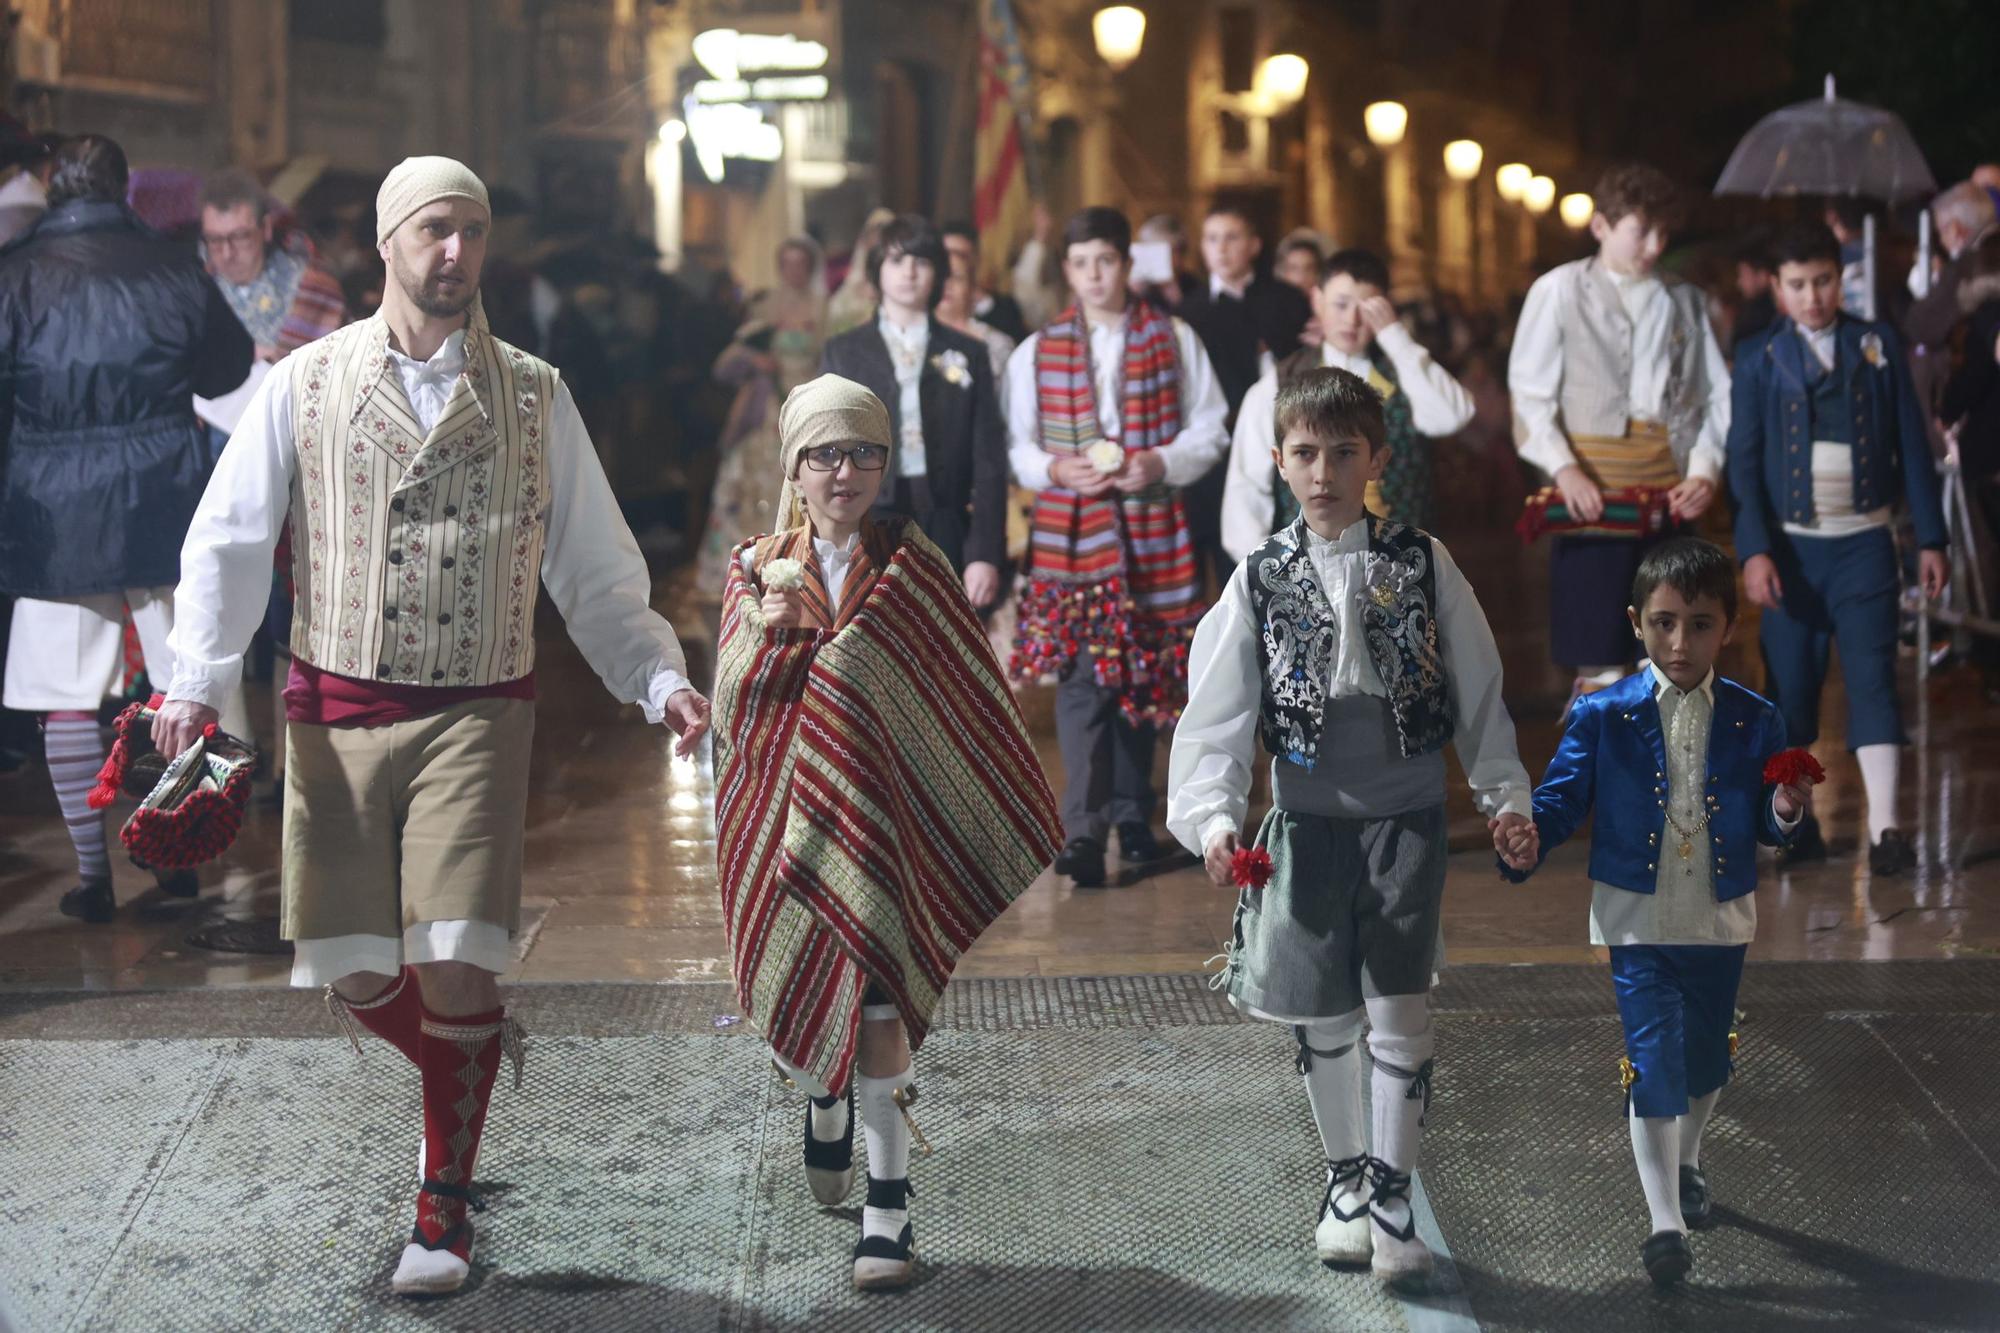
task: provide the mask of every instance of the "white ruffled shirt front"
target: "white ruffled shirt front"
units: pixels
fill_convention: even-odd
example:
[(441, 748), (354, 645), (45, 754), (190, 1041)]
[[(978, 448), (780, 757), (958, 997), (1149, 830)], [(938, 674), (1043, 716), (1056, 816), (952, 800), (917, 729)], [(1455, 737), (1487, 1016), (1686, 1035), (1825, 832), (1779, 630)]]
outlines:
[[(1258, 659), (1260, 627), (1251, 608), (1247, 566), (1239, 564), (1216, 605), (1201, 618), (1190, 652), (1190, 697), (1174, 732), (1169, 767), (1167, 828), (1197, 857), (1220, 832), (1242, 832), (1257, 747), (1263, 685)], [(1455, 728), (1454, 741), (1478, 807), (1484, 814), (1530, 813), (1532, 785), (1517, 753), (1514, 726), (1502, 700), (1502, 667), (1497, 645), (1473, 590), (1442, 544), (1433, 538), (1438, 620)], [(1337, 619), (1338, 637), (1327, 697), (1387, 694), (1365, 645), (1361, 600), (1366, 594), (1367, 526), (1365, 518), (1345, 528), (1335, 540), (1309, 533), (1308, 556)]]

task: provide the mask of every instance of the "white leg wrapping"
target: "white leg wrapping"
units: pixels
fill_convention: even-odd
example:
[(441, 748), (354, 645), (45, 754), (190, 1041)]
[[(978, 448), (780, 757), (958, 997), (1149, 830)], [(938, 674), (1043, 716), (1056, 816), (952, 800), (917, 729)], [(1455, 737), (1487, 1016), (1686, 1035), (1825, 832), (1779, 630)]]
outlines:
[(1299, 1056), (1309, 1101), (1328, 1164), (1328, 1183), (1315, 1233), (1315, 1245), (1321, 1261), (1335, 1263), (1366, 1263), (1372, 1252), (1367, 1214), (1366, 1151), (1362, 1096), (1362, 1061), (1358, 1043), (1360, 1013), (1308, 1024), (1294, 1030), (1301, 1047)]
[(1701, 1143), (1720, 1096), (1720, 1088), (1703, 1097), (1690, 1099), (1688, 1113), (1678, 1119), (1679, 1131), (1679, 1164), (1699, 1170)]
[(1430, 1272), (1433, 1257), (1415, 1233), (1409, 1195), (1412, 1176), (1419, 1162), (1424, 1114), (1428, 1106), (1434, 1040), (1427, 995), (1407, 995), (1367, 1000), (1371, 1028), (1369, 1047), (1374, 1066), (1372, 1085), (1374, 1142), (1370, 1207), (1375, 1274), (1389, 1280), (1420, 1277)]

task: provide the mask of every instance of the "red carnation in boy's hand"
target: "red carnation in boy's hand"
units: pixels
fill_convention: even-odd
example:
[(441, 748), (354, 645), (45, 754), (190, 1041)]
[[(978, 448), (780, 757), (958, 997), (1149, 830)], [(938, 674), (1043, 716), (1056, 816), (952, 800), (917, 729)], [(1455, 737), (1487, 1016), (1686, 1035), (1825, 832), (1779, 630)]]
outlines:
[(1261, 890), (1269, 881), (1273, 872), (1272, 860), (1268, 851), (1261, 847), (1243, 847), (1236, 851), (1231, 860), (1231, 876), (1236, 886), (1254, 891)]
[(1822, 783), (1826, 776), (1824, 769), (1808, 749), (1796, 747), (1775, 753), (1766, 763), (1763, 774), (1764, 783), (1774, 785), (1797, 786)]

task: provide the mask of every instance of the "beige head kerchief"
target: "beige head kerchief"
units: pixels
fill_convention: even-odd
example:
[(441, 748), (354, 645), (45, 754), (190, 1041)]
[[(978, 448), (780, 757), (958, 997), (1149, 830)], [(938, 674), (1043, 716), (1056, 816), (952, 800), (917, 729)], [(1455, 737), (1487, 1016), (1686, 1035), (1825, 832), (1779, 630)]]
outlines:
[(490, 203), (486, 186), (471, 169), (451, 158), (439, 156), (407, 157), (388, 174), (378, 192), (377, 207), (378, 245), (422, 207), (442, 199), (461, 198), (471, 200), (490, 212)]
[(871, 443), (892, 450), (890, 419), (883, 402), (865, 386), (834, 374), (824, 374), (793, 389), (786, 398), (779, 413), (780, 459), (784, 480), (778, 503), (777, 531), (785, 531), (805, 524), (807, 516), (803, 500), (792, 480), (806, 451), (827, 444)]

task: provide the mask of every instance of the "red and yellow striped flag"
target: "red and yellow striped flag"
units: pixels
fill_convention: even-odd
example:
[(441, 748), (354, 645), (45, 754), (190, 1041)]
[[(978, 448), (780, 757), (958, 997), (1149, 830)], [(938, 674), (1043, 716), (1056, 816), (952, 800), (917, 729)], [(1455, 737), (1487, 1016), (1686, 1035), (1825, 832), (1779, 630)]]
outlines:
[(1030, 142), (1028, 137), (1030, 94), (1027, 70), (1014, 25), (1009, 0), (980, 0), (979, 94), (974, 164), (974, 221), (981, 234), (981, 284), (1002, 287), (1010, 259), (1026, 239), (1031, 227)]

